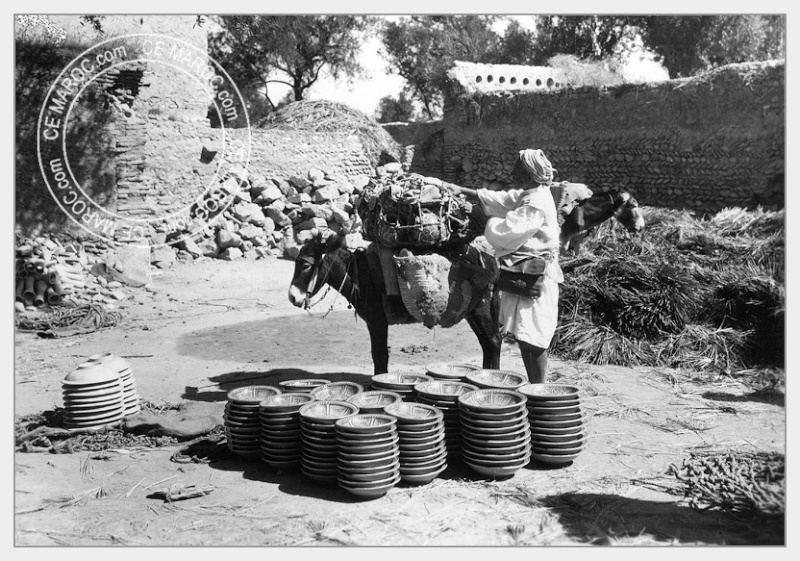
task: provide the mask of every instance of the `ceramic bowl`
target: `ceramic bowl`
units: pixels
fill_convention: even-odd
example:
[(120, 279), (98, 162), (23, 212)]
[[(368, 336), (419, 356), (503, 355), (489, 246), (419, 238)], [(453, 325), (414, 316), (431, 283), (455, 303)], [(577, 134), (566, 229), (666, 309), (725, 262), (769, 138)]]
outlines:
[(364, 472), (340, 472), (340, 478), (349, 482), (354, 486), (355, 486), (361, 483), (373, 483), (379, 481), (388, 479), (391, 480), (395, 479), (398, 473), (399, 465), (385, 469), (381, 468), (380, 470)]
[(473, 470), (483, 475), (494, 477), (507, 477), (513, 475), (530, 462), (530, 455), (527, 458), (512, 464), (500, 466), (489, 466), (476, 462), (465, 460), (465, 463)]
[(310, 395), (319, 400), (337, 400), (346, 401), (351, 397), (364, 391), (364, 387), (358, 383), (346, 381), (332, 382), (315, 388), (310, 391)]
[(402, 426), (407, 430), (415, 430), (415, 428), (440, 421), (442, 418), (442, 414), (440, 410), (433, 406), (417, 403), (398, 402), (386, 406), (385, 413), (393, 416), (398, 419), (398, 427)]
[(113, 368), (105, 364), (97, 362), (87, 362), (80, 365), (62, 379), (62, 385), (69, 387), (72, 386), (94, 386), (117, 383), (119, 379), (119, 373)]
[(459, 419), (469, 422), (477, 423), (478, 422), (508, 422), (530, 417), (530, 415), (523, 404), (511, 409), (507, 409), (502, 411), (490, 410), (479, 411), (470, 409), (462, 405), (459, 408)]
[(579, 398), (579, 389), (577, 386), (557, 384), (550, 384), (543, 383), (539, 384), (527, 384), (517, 388), (517, 391), (528, 397), (530, 401), (541, 400), (549, 401), (554, 400), (569, 400)]
[(522, 394), (513, 390), (495, 389), (480, 389), (461, 395), (458, 399), (460, 408), (469, 411), (473, 411), (479, 414), (489, 412), (495, 413), (512, 412), (517, 410), (526, 403), (526, 397)]
[(397, 373), (385, 373), (372, 376), (372, 384), (381, 386), (388, 389), (413, 390), (413, 386), (419, 383), (424, 382), (432, 381), (431, 377), (424, 375), (412, 373), (406, 373), (401, 372)]
[(396, 470), (401, 466), (399, 456), (388, 462), (371, 465), (353, 466), (351, 462), (336, 462), (340, 473), (364, 475)]
[(532, 458), (538, 462), (551, 465), (563, 465), (570, 464), (578, 457), (579, 453), (568, 455), (557, 455), (540, 453), (534, 452), (532, 452)]
[(427, 375), (435, 379), (463, 380), (469, 373), (481, 369), (476, 365), (472, 365), (461, 363), (445, 363), (430, 363), (425, 366)]
[(102, 363), (110, 367), (119, 373), (125, 373), (130, 372), (131, 368), (130, 362), (121, 357), (108, 352), (93, 355), (89, 357), (88, 362), (97, 362)]
[(490, 388), (503, 389), (515, 389), (528, 383), (527, 376), (513, 371), (494, 369), (483, 369), (467, 374), (466, 378), (467, 382), (484, 389)]
[(287, 380), (277, 383), (283, 392), (290, 392), (294, 393), (298, 392), (303, 393), (308, 393), (314, 389), (332, 383), (331, 380), (323, 379), (300, 379), (296, 380)]
[(346, 401), (359, 407), (359, 412), (383, 413), (386, 406), (396, 403), (402, 402), (403, 396), (399, 393), (386, 390), (372, 390), (370, 391), (362, 392), (349, 397)]
[(528, 414), (525, 410), (521, 410), (509, 415), (490, 415), (478, 417), (465, 410), (459, 417), (462, 424), (467, 425), (479, 430), (504, 429), (502, 428), (513, 427), (521, 423), (528, 418)]
[(401, 439), (406, 440), (422, 439), (437, 435), (438, 434), (444, 432), (444, 423), (438, 423), (425, 430), (418, 430), (408, 431), (398, 428), (397, 434)]
[(299, 412), (302, 419), (313, 423), (328, 422), (332, 423), (336, 420), (359, 413), (358, 407), (345, 401), (314, 401), (301, 406)]
[(237, 388), (229, 391), (227, 395), (228, 402), (232, 404), (258, 406), (261, 401), (270, 396), (282, 393), (280, 389), (271, 386), (261, 385), (253, 385)]
[(391, 483), (380, 486), (370, 487), (357, 486), (349, 485), (340, 481), (339, 486), (351, 493), (357, 496), (365, 498), (377, 498), (383, 496), (397, 484), (400, 480), (399, 474)]
[(559, 443), (568, 442), (585, 438), (586, 434), (582, 427), (575, 431), (559, 435), (547, 434), (540, 431), (532, 431), (531, 436), (532, 440), (543, 444), (548, 443)]
[[(396, 427), (397, 419), (390, 415), (375, 413), (369, 413), (367, 414), (356, 414), (346, 418), (338, 419), (335, 423), (337, 433), (355, 433), (368, 434), (383, 433)], [(357, 406), (350, 404), (352, 406), (357, 408)]]
[(447, 469), (447, 465), (445, 464), (434, 470), (421, 473), (422, 474), (406, 473), (400, 473), (402, 481), (420, 485), (429, 483), (435, 479), (439, 475)]
[(308, 394), (288, 393), (287, 394), (279, 393), (267, 397), (259, 403), (260, 412), (264, 414), (293, 413), (299, 412), (300, 407), (311, 402), (316, 401), (314, 397)]
[(565, 428), (580, 427), (584, 426), (586, 420), (585, 416), (579, 416), (565, 420), (552, 420), (548, 418), (544, 419), (531, 415), (529, 415), (529, 421), (533, 429), (534, 427), (541, 428), (556, 428), (561, 429)]
[(438, 380), (436, 381), (422, 382), (414, 386), (414, 391), (418, 395), (437, 400), (456, 400), (459, 396), (472, 391), (478, 390), (480, 388), (473, 384), (457, 381)]

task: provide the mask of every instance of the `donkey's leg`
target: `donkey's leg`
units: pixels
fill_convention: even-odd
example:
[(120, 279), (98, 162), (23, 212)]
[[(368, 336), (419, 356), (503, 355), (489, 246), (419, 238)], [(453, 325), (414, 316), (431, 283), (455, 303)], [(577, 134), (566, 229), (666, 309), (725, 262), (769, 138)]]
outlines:
[(466, 320), (478, 338), (483, 352), (483, 368), (498, 369), (500, 365), (500, 359), (502, 339), (500, 332), (499, 311), (499, 292), (496, 288), (491, 295), (484, 296), (476, 307), (466, 315)]
[(373, 319), (367, 324), (370, 337), (371, 353), (374, 369), (374, 374), (388, 373), (388, 361), (389, 357), (388, 346), (388, 323), (385, 317), (378, 317)]

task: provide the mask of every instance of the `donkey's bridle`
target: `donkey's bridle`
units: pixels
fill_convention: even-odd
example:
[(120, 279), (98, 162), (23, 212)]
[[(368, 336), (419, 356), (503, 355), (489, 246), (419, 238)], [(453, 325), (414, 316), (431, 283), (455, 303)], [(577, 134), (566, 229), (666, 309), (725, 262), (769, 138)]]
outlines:
[[(318, 285), (321, 287), (326, 284), (330, 271), (330, 265), (328, 268), (324, 277), (320, 283), (318, 279), (319, 272), (327, 252), (322, 252), (315, 258), (299, 255), (296, 259), (309, 265), (313, 271), (311, 280), (306, 290), (306, 294), (303, 304), (304, 309), (311, 313), (310, 308), (320, 301), (324, 299), (327, 294), (328, 290), (326, 290), (322, 297), (315, 303), (311, 303), (312, 291)], [(353, 280), (353, 287), (351, 291), (351, 298), (353, 293), (356, 289), (356, 283), (354, 278), (350, 273), (350, 268), (353, 258), (348, 263), (343, 276), (341, 284), (337, 290), (337, 295), (342, 295), (340, 294), (349, 274)], [(324, 317), (331, 312), (335, 303), (335, 299), (329, 310), (322, 316)], [(327, 288), (330, 289), (330, 284)]]

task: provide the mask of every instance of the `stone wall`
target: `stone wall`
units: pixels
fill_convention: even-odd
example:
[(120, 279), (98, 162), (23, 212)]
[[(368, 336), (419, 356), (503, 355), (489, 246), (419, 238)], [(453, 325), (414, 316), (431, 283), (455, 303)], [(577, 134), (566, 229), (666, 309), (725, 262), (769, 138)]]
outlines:
[(554, 88), (550, 91), (479, 90), (458, 80), (464, 77), (453, 73), (452, 89), (445, 98), (444, 119), (443, 179), (467, 186), (482, 187), (493, 181), (508, 182), (515, 155), (522, 148), (543, 148), (558, 172), (557, 179), (580, 181), (599, 191), (618, 186), (631, 190), (642, 204), (712, 212), (728, 206), (781, 208), (784, 204), (785, 66), (783, 62), (735, 64), (692, 78), (642, 85), (627, 85), (601, 89), (592, 87)]

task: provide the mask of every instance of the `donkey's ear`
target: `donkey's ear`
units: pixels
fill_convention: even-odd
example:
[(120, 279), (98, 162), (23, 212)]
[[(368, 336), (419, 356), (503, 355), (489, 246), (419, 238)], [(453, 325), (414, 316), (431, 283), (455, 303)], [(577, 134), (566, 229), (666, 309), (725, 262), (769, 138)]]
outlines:
[(326, 243), (326, 250), (329, 252), (334, 251), (343, 247), (345, 241), (345, 237), (332, 232), (330, 234), (327, 238)]

